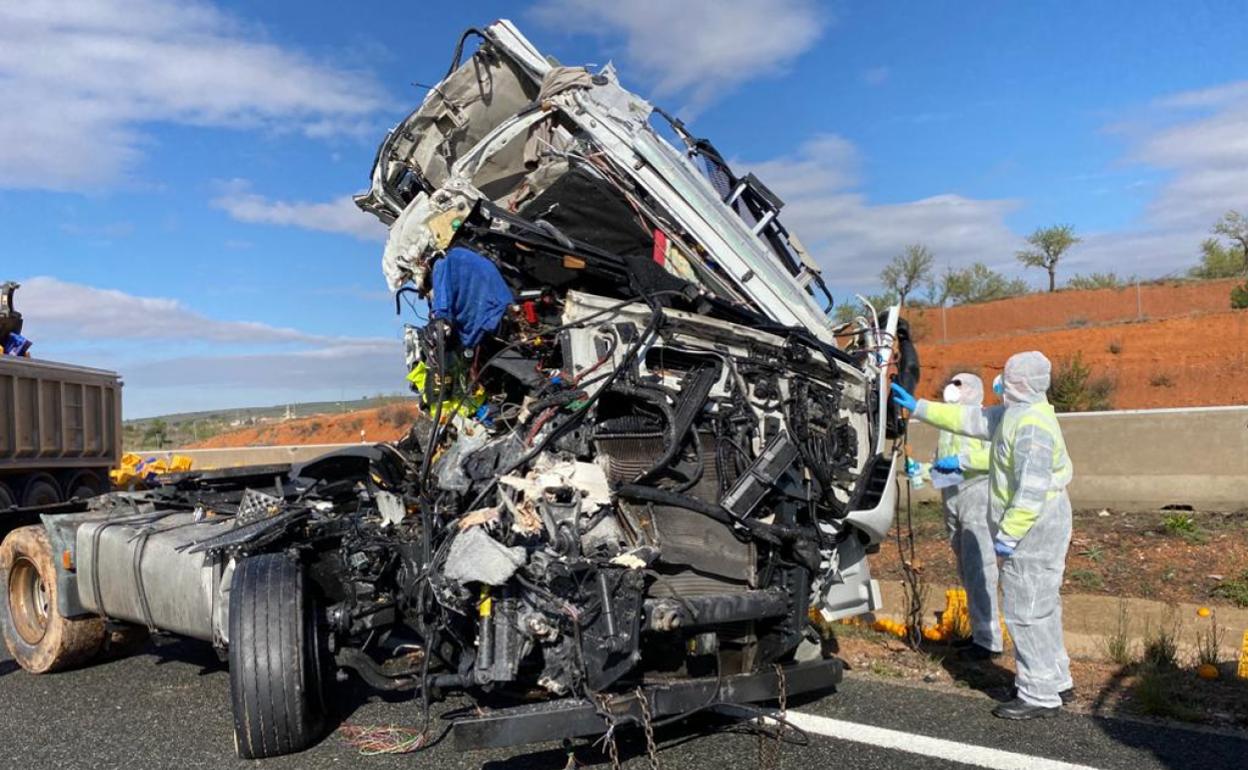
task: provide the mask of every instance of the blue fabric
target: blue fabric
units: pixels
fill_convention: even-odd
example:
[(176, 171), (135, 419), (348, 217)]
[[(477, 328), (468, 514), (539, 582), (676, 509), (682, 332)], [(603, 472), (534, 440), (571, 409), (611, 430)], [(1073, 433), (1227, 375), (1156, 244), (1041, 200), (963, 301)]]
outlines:
[(994, 542), (994, 550), (997, 555), (1003, 558), (1009, 558), (1013, 556), (1015, 551), (1015, 546), (998, 539)]
[(454, 247), (434, 264), (432, 283), (433, 292), (431, 317), (449, 320), (462, 345), (467, 348), (475, 347), (485, 334), (496, 330), (513, 298), (511, 291), (495, 265), (487, 258), (467, 248)]
[(961, 471), (961, 466), (959, 458), (955, 456), (948, 456), (937, 459), (933, 464), (933, 469), (945, 473), (955, 473)]

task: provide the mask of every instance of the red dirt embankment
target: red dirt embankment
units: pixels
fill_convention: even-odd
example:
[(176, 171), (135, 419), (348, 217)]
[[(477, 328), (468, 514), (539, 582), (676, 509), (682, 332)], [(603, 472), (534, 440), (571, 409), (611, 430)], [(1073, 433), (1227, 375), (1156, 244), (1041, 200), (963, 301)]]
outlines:
[(344, 414), (318, 415), (300, 419), (254, 426), (218, 435), (197, 443), (187, 448), (214, 448), (345, 443), (394, 441), (405, 435), (419, 413), (414, 404), (396, 403), (374, 409), (364, 410)]
[(1230, 310), (1229, 298), (1232, 287), (1243, 281), (1231, 280), (1134, 285), (1121, 288), (1080, 291), (1065, 290), (1054, 293), (1038, 293), (992, 302), (941, 309), (918, 309), (908, 313), (923, 342), (951, 342), (963, 339), (1099, 325), (1118, 322), (1144, 321)]
[[(957, 369), (980, 374), (988, 384), (1012, 353), (1038, 349), (1056, 364), (1079, 353), (1094, 377), (1109, 377), (1115, 384), (1110, 404), (1117, 409), (1248, 404), (1248, 311), (1230, 311), (1230, 292), (1237, 280), (1191, 283), (1141, 286), (1137, 305), (1136, 288), (1034, 294), (996, 302), (946, 309), (932, 309), (915, 311), (911, 316), (922, 367), (922, 394), (936, 398), (945, 379)], [(1137, 320), (1141, 306), (1144, 320)]]

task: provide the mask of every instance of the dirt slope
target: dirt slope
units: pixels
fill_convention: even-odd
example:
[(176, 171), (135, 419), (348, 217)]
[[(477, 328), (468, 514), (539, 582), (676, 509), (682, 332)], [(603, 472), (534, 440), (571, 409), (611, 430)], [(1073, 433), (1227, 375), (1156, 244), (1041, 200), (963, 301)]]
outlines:
[(357, 411), (345, 414), (317, 415), (311, 417), (250, 427), (218, 435), (193, 445), (189, 448), (213, 448), (334, 443), (376, 442), (397, 440), (407, 432), (418, 413), (414, 404), (397, 403), (374, 409)]
[(922, 367), (922, 395), (936, 397), (945, 378), (956, 369), (977, 372), (988, 381), (1000, 372), (1006, 359), (1015, 351), (1041, 350), (1056, 363), (1078, 353), (1096, 376), (1107, 376), (1116, 383), (1111, 406), (1118, 409), (1248, 404), (1248, 311), (1229, 310), (1229, 292), (1235, 281), (1213, 281), (1200, 283), (1141, 287), (1140, 300), (1146, 316), (1139, 321), (1135, 288), (1032, 295), (980, 305), (947, 309), (943, 323), (940, 310), (917, 311), (913, 316)]

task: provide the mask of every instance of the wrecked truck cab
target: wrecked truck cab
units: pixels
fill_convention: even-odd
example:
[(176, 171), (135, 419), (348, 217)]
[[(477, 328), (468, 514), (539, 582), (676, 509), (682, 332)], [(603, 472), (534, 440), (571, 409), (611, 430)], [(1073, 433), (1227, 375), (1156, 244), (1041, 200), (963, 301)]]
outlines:
[[(428, 323), (407, 328), (406, 370), (423, 412), (406, 437), (394, 444), (348, 450), (296, 467), (185, 474), (153, 490), (100, 497), (87, 512), (48, 525), (65, 558), (52, 560), (61, 616), (125, 623), (204, 639), (228, 656), (239, 755), (261, 757), (298, 751), (318, 739), (335, 677), (351, 671), (374, 688), (434, 696), (454, 689), (509, 706), (455, 717), (451, 723), (460, 746), (496, 746), (595, 734), (697, 711), (709, 703), (748, 703), (835, 686), (841, 662), (822, 656), (811, 614), (828, 621), (875, 610), (880, 598), (867, 559), (891, 527), (896, 505), (897, 419), (885, 395), (892, 370), (912, 379), (917, 363), (896, 309), (867, 308), (853, 324), (833, 326), (821, 271), (780, 217), (783, 202), (759, 179), (736, 175), (714, 147), (621, 86), (613, 67), (596, 72), (553, 64), (503, 20), (461, 38), (448, 74), (381, 143), (361, 206), (391, 227), (381, 264), (390, 289), (428, 301)], [(674, 148), (651, 124), (663, 119), (686, 147)]]

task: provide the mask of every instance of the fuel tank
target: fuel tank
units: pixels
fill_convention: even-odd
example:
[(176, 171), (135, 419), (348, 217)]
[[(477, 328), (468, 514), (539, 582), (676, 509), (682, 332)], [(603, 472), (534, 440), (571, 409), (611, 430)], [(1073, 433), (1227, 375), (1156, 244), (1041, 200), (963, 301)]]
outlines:
[(76, 537), (78, 591), (83, 608), (107, 617), (207, 641), (224, 642), (224, 634), (215, 634), (215, 629), (225, 629), (228, 610), (228, 585), (232, 563), (224, 563), (203, 553), (188, 553), (187, 546), (221, 532), (222, 524), (209, 521), (196, 522), (193, 512), (156, 513), (139, 519), (91, 521), (79, 526)]

